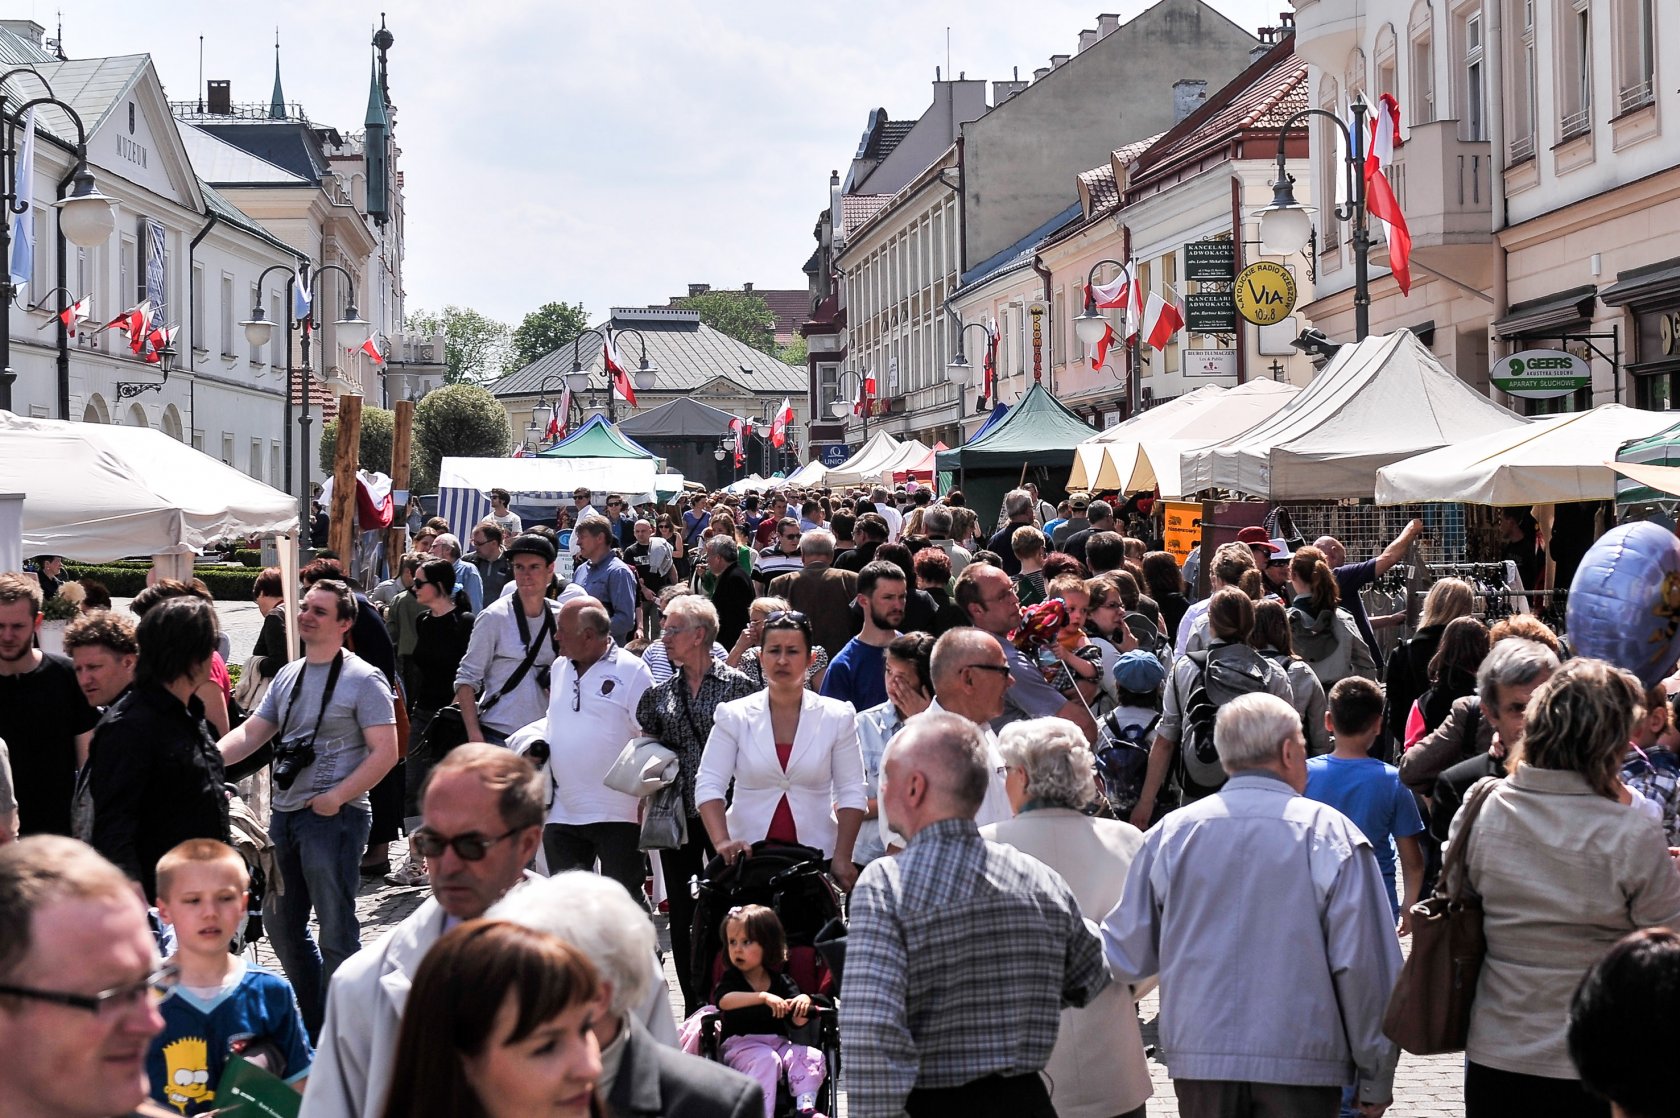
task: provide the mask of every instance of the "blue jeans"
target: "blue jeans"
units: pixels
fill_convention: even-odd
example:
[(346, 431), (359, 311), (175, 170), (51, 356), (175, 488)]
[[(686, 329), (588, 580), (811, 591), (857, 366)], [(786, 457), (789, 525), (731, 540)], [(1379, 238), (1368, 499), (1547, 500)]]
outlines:
[[(296, 994), (310, 1037), (320, 1035), (328, 984), (337, 967), (361, 948), (355, 904), (359, 882), (359, 863), (370, 833), (371, 819), (367, 811), (345, 807), (332, 817), (321, 816), (308, 809), (272, 813), (270, 835), (284, 888), (283, 896), (270, 889), (265, 904), (265, 927), (277, 957)], [(321, 936), (319, 948), (307, 925), (312, 909), (320, 922)]]

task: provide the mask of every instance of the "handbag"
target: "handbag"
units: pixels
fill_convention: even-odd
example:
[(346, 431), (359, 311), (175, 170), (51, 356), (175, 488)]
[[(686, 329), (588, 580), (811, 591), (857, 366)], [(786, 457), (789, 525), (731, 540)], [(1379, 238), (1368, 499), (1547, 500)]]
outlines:
[[(459, 703), (453, 703), (436, 711), (422, 738), (422, 743), (427, 755), (436, 760), (469, 740)], [(480, 719), (508, 693), (517, 688), (531, 669), (542, 644), (542, 638), (549, 632), (554, 620), (553, 612), (545, 608), (545, 617), (535, 639), (528, 642), (524, 658), (515, 670), (495, 693), (478, 705), (478, 714)], [(516, 601), (513, 611), (523, 639), (527, 629), (523, 612)]]
[(602, 779), (606, 788), (631, 796), (642, 797), (652, 795), (676, 780), (679, 770), (677, 754), (655, 739), (646, 736), (630, 739)]
[(673, 782), (657, 791), (648, 799), (641, 826), (639, 845), (640, 851), (674, 850), (686, 845), (688, 838), (688, 822), (680, 784)]
[(1488, 777), (1465, 805), (1462, 826), (1447, 847), (1434, 894), (1410, 908), (1412, 949), (1404, 963), (1384, 1015), (1382, 1032), (1407, 1052), (1420, 1056), (1462, 1051), (1466, 1048), (1473, 1002), (1486, 951), (1482, 902), (1468, 887), (1466, 866), (1468, 842), (1474, 822), (1498, 780)]

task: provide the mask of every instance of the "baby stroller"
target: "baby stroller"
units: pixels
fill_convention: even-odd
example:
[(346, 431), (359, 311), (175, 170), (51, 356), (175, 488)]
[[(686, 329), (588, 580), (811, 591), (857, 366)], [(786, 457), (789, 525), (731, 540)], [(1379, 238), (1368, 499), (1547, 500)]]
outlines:
[[(838, 977), (816, 944), (845, 920), (840, 893), (826, 872), (826, 860), (819, 850), (801, 845), (761, 842), (752, 846), (752, 856), (730, 865), (714, 857), (697, 882), (691, 966), (696, 989), (711, 992), (721, 977), (727, 961), (719, 931), (730, 908), (756, 903), (774, 910), (783, 925), (788, 947), (787, 974), (821, 1009), (802, 1027), (793, 1028), (790, 1039), (822, 1051), (827, 1072), (815, 1108), (825, 1114), (836, 1115), (840, 1052), (834, 997), (838, 990)], [(715, 1014), (705, 1021), (701, 1035), (701, 1054), (718, 1061), (722, 1022)], [(792, 1099), (784, 1097), (778, 1100), (777, 1113), (791, 1111)]]

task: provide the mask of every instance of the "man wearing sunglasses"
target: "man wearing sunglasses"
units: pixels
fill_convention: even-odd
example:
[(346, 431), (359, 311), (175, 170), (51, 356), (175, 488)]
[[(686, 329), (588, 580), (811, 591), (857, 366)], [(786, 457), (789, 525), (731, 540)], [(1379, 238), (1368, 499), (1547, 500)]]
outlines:
[(149, 1088), (145, 1067), (150, 1041), (164, 1026), (157, 1007), (160, 994), (174, 979), (161, 969), (145, 908), (132, 884), (122, 872), (86, 845), (57, 835), (27, 838), (0, 848), (0, 1054), (0, 1110), (17, 1118), (110, 1118), (116, 1114), (154, 1118), (175, 1113), (145, 1101)]

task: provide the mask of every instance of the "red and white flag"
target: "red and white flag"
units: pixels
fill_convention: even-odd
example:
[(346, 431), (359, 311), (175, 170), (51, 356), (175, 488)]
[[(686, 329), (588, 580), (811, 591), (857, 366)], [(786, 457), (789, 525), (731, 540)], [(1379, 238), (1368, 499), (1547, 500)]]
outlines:
[(750, 421), (735, 416), (730, 422), (729, 427), (734, 436), (733, 465), (738, 468), (744, 464), (746, 444), (752, 430)]
[(527, 456), (526, 449), (523, 443), (514, 448), (510, 456), (513, 458), (522, 458)]
[(1144, 316), (1145, 296), (1143, 285), (1136, 276), (1134, 266), (1134, 275), (1126, 293), (1126, 298), (1124, 303), (1125, 319), (1121, 336), (1129, 341), (1136, 337), (1141, 329)]
[(371, 335), (359, 348), (362, 353), (366, 354), (375, 366), (383, 365), (385, 359), (378, 344), (379, 340), (378, 335)]
[(618, 353), (611, 329), (606, 330), (603, 352), (605, 367), (611, 379), (610, 391), (615, 391), (633, 407), (638, 406), (630, 378), (624, 369)]
[(785, 444), (787, 436), (787, 426), (794, 420), (794, 414), (789, 397), (784, 397), (780, 410), (776, 414), (772, 422), (771, 431), (771, 441), (773, 446), (780, 448)]
[(56, 317), (65, 324), (68, 337), (75, 337), (77, 324), (89, 317), (91, 305), (91, 293), (67, 305)]
[(1105, 324), (1104, 334), (1088, 350), (1088, 360), (1090, 368), (1094, 371), (1102, 369), (1106, 363), (1110, 347), (1119, 339), (1113, 325)]
[(983, 395), (988, 399), (993, 399), (997, 376), (997, 358), (1001, 337), (996, 318), (991, 318), (987, 325), (987, 341), (983, 365)]
[(131, 350), (138, 354), (143, 349), (153, 310), (150, 300), (144, 300), (136, 306), (124, 311), (101, 327), (101, 329), (120, 329), (129, 336)]
[(145, 362), (157, 364), (161, 363), (163, 351), (169, 348), (179, 331), (179, 325), (174, 326), (158, 327), (151, 330), (146, 335), (142, 346)]
[(854, 414), (867, 417), (873, 413), (873, 402), (876, 395), (877, 387), (876, 378), (872, 372), (866, 372), (862, 379), (860, 387), (860, 395), (858, 403), (854, 407)]
[(1164, 349), (1184, 323), (1184, 317), (1176, 299), (1169, 303), (1153, 290), (1149, 293), (1143, 321), (1144, 340), (1159, 351)]
[(1401, 145), (1399, 105), (1393, 94), (1384, 93), (1379, 96), (1372, 121), (1372, 136), (1364, 167), (1368, 211), (1385, 225), (1389, 245), (1390, 267), (1403, 294), (1408, 295), (1411, 284), (1409, 265), (1411, 240), (1405, 218), (1384, 170), (1393, 163), (1394, 151)]
[(1115, 308), (1125, 305), (1131, 283), (1131, 267), (1127, 264), (1114, 279), (1107, 284), (1088, 284), (1086, 290), (1088, 295), (1099, 309)]

